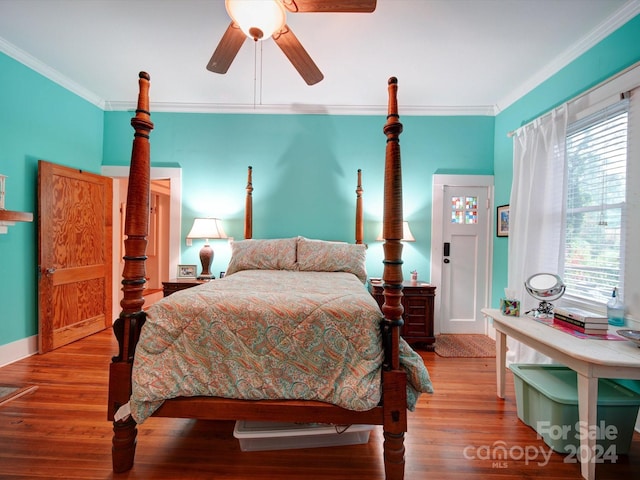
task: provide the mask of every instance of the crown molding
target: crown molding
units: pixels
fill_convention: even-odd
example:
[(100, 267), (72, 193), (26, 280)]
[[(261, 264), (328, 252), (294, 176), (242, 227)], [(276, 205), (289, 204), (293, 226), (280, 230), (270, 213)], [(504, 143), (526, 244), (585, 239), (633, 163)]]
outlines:
[[(295, 104), (290, 105), (280, 104), (223, 104), (171, 103), (150, 102), (150, 108), (152, 112), (184, 113), (244, 114), (298, 114), (327, 115), (378, 116), (387, 114), (387, 105), (377, 105), (363, 106)], [(496, 116), (496, 106), (412, 106), (399, 104), (399, 108), (403, 116)], [(105, 111), (134, 111), (136, 107), (134, 102), (114, 102), (105, 102)]]
[[(400, 106), (403, 116), (495, 116), (538, 86), (609, 35), (640, 13), (640, 0), (631, 0), (588, 35), (558, 56), (519, 87), (508, 94), (495, 105), (473, 106)], [(189, 113), (276, 114), (369, 115), (386, 115), (387, 105), (352, 106), (340, 105), (327, 106), (298, 104), (292, 105), (279, 104), (269, 105), (233, 104), (152, 103), (151, 108), (156, 112)], [(0, 37), (0, 51), (75, 94), (105, 111), (127, 111), (135, 109), (135, 102), (108, 101), (70, 79), (61, 73)]]
[[(153, 112), (188, 113), (247, 114), (293, 114), (377, 116), (387, 114), (387, 105), (351, 106), (343, 105), (277, 104), (262, 105), (244, 104), (179, 103), (151, 103), (150, 107)], [(105, 111), (134, 111), (136, 107), (135, 101), (109, 101), (103, 99), (9, 42), (0, 37), (0, 51), (57, 84)], [(497, 112), (496, 106), (416, 106), (400, 105), (403, 116), (494, 116)]]
[[(352, 106), (342, 105), (333, 105), (332, 106), (297, 104), (292, 105), (280, 104), (261, 105), (245, 104), (151, 103), (150, 107), (153, 112), (188, 113), (249, 114), (295, 114), (380, 116), (387, 114), (387, 105)], [(36, 58), (0, 37), (0, 51), (57, 84), (105, 111), (134, 111), (136, 107), (135, 101), (109, 101), (101, 98), (94, 93), (78, 84)], [(476, 106), (418, 106), (400, 105), (403, 116), (495, 116), (498, 111), (496, 105)]]
[(105, 101), (94, 93), (78, 84), (56, 70), (50, 67), (31, 55), (0, 37), (0, 51), (57, 84), (93, 104), (104, 110)]
[(575, 60), (583, 54), (640, 13), (640, 0), (632, 0), (626, 4), (604, 22), (600, 24), (586, 36), (562, 53), (531, 77), (517, 89), (511, 92), (498, 102), (496, 109), (496, 115), (504, 110), (516, 101), (521, 98)]

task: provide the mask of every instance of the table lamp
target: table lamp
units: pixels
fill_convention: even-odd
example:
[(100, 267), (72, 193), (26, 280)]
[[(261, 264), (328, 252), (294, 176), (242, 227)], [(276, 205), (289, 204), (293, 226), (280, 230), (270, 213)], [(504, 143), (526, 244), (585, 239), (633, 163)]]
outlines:
[(201, 249), (199, 253), (202, 269), (202, 273), (196, 278), (201, 279), (211, 279), (215, 278), (210, 269), (214, 256), (214, 252), (209, 243), (209, 239), (223, 239), (227, 237), (222, 226), (221, 220), (217, 218), (195, 218), (193, 225), (187, 237), (189, 239), (205, 239), (205, 244)]

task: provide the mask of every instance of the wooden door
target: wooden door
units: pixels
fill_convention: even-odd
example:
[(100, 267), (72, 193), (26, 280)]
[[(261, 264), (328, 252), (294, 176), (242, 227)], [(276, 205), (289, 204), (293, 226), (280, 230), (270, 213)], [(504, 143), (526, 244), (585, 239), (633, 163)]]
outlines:
[(39, 352), (44, 353), (109, 327), (112, 322), (112, 180), (113, 179), (39, 160), (38, 179), (39, 282)]

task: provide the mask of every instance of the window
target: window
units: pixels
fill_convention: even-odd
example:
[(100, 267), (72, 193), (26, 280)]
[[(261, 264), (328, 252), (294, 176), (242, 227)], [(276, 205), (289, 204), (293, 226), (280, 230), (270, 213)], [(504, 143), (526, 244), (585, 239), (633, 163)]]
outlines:
[(474, 196), (453, 196), (451, 199), (451, 205), (452, 209), (451, 222), (453, 224), (478, 224), (478, 198)]
[(623, 288), (625, 220), (627, 157), (628, 101), (623, 101), (568, 126), (566, 141), (567, 179), (567, 202), (564, 250), (564, 279), (568, 292), (579, 300), (601, 304), (607, 302), (614, 287)]

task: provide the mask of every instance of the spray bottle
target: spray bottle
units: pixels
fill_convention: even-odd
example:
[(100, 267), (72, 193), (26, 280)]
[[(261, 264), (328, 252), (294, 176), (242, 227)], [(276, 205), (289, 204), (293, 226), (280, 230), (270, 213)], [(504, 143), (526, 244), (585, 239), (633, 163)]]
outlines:
[(619, 296), (618, 287), (614, 287), (611, 298), (607, 304), (607, 311), (608, 323), (613, 326), (625, 326), (624, 319), (625, 309), (623, 304)]

